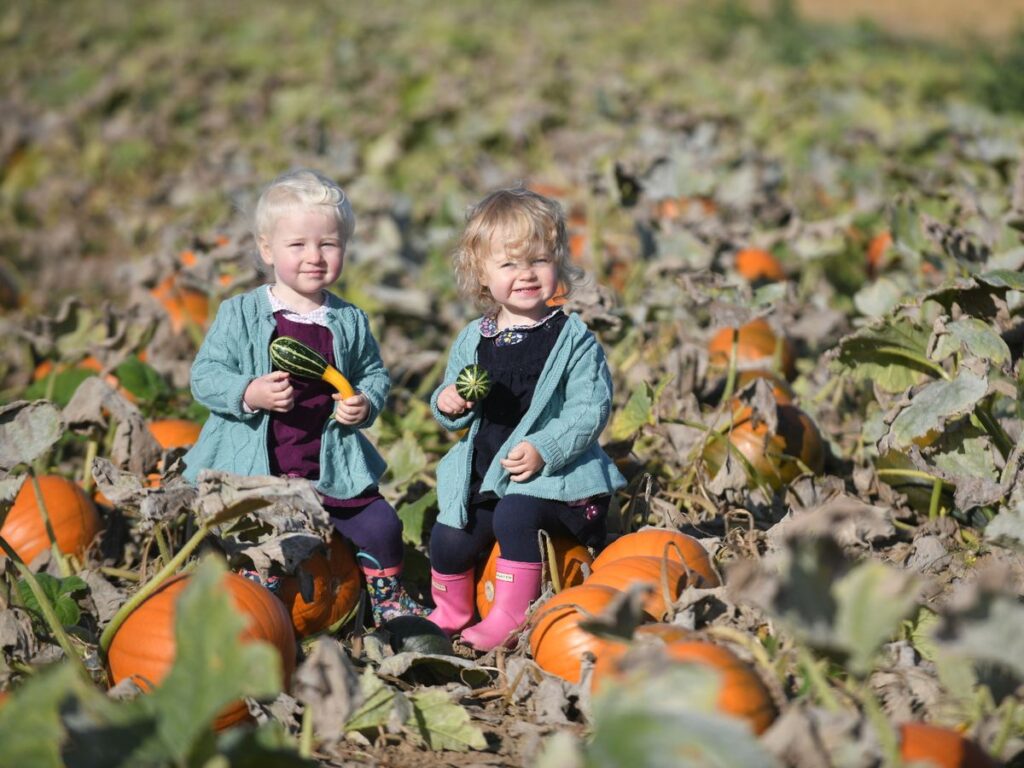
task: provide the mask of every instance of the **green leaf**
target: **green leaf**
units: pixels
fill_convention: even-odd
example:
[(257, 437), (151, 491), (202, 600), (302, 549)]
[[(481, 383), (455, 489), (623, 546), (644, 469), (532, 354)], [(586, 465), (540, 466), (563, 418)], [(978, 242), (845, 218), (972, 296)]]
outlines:
[(930, 331), (919, 326), (906, 318), (890, 319), (859, 331), (843, 338), (833, 353), (833, 368), (859, 381), (872, 382), (887, 392), (899, 393), (929, 378), (934, 378), (937, 373), (926, 355)]
[(150, 401), (169, 395), (170, 389), (164, 378), (151, 366), (132, 355), (119, 365), (114, 372), (121, 385), (129, 392), (141, 400)]
[(397, 488), (402, 488), (427, 469), (427, 457), (415, 435), (410, 432), (404, 432), (400, 440), (389, 447), (385, 452), (390, 480), (389, 484)]
[(880, 317), (888, 313), (895, 308), (906, 294), (906, 289), (889, 277), (883, 276), (861, 288), (854, 296), (854, 304), (859, 313), (867, 317)]
[(386, 725), (392, 718), (392, 714), (395, 709), (396, 697), (400, 696), (399, 692), (391, 688), (381, 681), (369, 667), (360, 678), (360, 688), (363, 695), (363, 702), (357, 711), (353, 713), (345, 725), (345, 731), (352, 730), (375, 732)]
[(35, 382), (26, 389), (25, 394), (26, 399), (38, 399), (47, 398), (62, 407), (67, 405), (82, 382), (86, 379), (96, 375), (95, 371), (78, 367), (73, 367), (56, 373), (52, 373), (40, 380)]
[(469, 715), (463, 707), (453, 701), (445, 691), (428, 689), (410, 696), (415, 722), (421, 736), (429, 748), (433, 750), (441, 749), (455, 751), (483, 750), (487, 748), (487, 741), (482, 731), (471, 723)]
[(948, 381), (942, 380), (929, 383), (914, 396), (910, 404), (899, 413), (893, 421), (890, 430), (894, 448), (908, 448), (915, 438), (922, 436), (945, 422), (970, 413), (987, 392), (987, 380), (979, 377), (968, 371), (961, 371), (955, 379)]
[[(63, 626), (67, 627), (77, 625), (82, 611), (73, 596), (77, 593), (85, 593), (89, 587), (80, 577), (72, 576), (60, 579), (42, 571), (34, 576)], [(41, 607), (25, 579), (18, 579), (17, 588), (23, 605), (37, 616), (41, 616)]]
[(177, 648), (175, 662), (167, 676), (153, 692), (136, 700), (157, 718), (157, 734), (140, 753), (139, 757), (165, 756), (179, 763), (184, 763), (197, 741), (211, 730), (214, 719), (228, 705), (244, 696), (267, 697), (281, 690), (281, 660), (277, 651), (265, 642), (240, 643), (239, 638), (247, 623), (221, 584), (225, 566), (216, 558), (211, 556), (203, 560), (178, 600), (176, 611), (175, 640)]
[(873, 669), (872, 663), (881, 646), (897, 634), (900, 624), (915, 608), (919, 591), (916, 581), (903, 572), (876, 561), (865, 561), (857, 566), (833, 586), (837, 606), (835, 629), (837, 644), (847, 652), (849, 670), (855, 674), (865, 675)]
[(403, 526), (402, 531), (403, 541), (414, 546), (421, 544), (423, 540), (424, 524), (427, 512), (437, 504), (437, 489), (430, 489), (415, 501), (398, 507), (397, 512)]
[(931, 358), (940, 362), (952, 355), (965, 353), (984, 360), (988, 360), (997, 365), (1001, 365), (1010, 359), (1010, 349), (1002, 338), (990, 325), (979, 319), (971, 317), (966, 317), (946, 324), (945, 332), (938, 336)]
[[(955, 478), (984, 478), (997, 483), (999, 477), (999, 470), (996, 463), (997, 452), (991, 439), (987, 434), (971, 434), (975, 430), (962, 428), (955, 430), (947, 430), (941, 443), (942, 448), (932, 453), (929, 458), (934, 465)], [(949, 448), (944, 447), (951, 437), (956, 444)]]
[(62, 768), (65, 764), (61, 756), (61, 745), (65, 739), (65, 730), (61, 722), (61, 707), (73, 689), (77, 676), (72, 666), (59, 664), (29, 678), (0, 709), (0, 741), (2, 745), (4, 764), (12, 766), (31, 766), (41, 768)]
[(633, 390), (629, 399), (623, 409), (617, 412), (613, 418), (610, 429), (611, 439), (615, 441), (625, 440), (633, 436), (645, 425), (654, 424), (653, 414), (654, 402), (653, 392), (649, 384), (645, 382)]

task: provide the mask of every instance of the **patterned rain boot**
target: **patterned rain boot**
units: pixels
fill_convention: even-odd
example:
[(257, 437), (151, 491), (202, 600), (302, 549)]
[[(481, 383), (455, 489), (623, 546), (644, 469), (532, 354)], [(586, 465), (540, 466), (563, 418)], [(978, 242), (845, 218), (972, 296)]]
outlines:
[(461, 640), (479, 651), (489, 651), (500, 645), (511, 646), (514, 638), (512, 634), (525, 620), (527, 610), (532, 602), (540, 596), (542, 563), (510, 561), (499, 557), (496, 562), (495, 589), (494, 602), (486, 618), (461, 632)]
[(473, 569), (457, 574), (443, 574), (431, 569), (431, 594), (436, 608), (426, 617), (450, 636), (469, 625), (474, 615), (475, 574)]
[[(415, 601), (406, 591), (400, 580), (402, 565), (384, 569), (360, 565), (360, 569), (364, 575), (372, 610), (374, 625), (379, 626), (384, 622), (401, 615), (411, 615), (424, 616), (430, 611)], [(366, 553), (359, 553), (359, 558), (367, 558)]]

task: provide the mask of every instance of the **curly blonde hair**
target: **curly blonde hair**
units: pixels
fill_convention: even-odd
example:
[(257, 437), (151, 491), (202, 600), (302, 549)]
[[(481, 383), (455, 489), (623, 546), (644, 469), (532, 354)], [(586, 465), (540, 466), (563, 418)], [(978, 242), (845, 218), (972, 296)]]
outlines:
[(504, 237), (506, 252), (513, 258), (527, 258), (543, 254), (555, 264), (562, 295), (568, 296), (582, 279), (584, 271), (570, 261), (565, 215), (559, 203), (524, 187), (494, 190), (468, 210), (464, 229), (452, 257), (456, 281), (460, 293), (471, 300), (482, 313), (489, 314), (500, 308), (487, 287), (482, 285), (483, 263), (492, 254), (491, 245), (495, 236)]

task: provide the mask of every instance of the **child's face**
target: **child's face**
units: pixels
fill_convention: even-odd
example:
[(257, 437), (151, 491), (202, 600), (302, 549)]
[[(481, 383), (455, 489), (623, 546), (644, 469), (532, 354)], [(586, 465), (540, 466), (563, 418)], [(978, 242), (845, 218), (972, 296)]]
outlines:
[(547, 303), (554, 295), (557, 289), (557, 268), (552, 258), (546, 253), (524, 254), (514, 257), (506, 254), (505, 233), (499, 230), (491, 239), (491, 254), (482, 261), (481, 284), (487, 287), (495, 301), (501, 305), (504, 317), (511, 324), (522, 322), (535, 322), (546, 316), (551, 310)]
[(333, 215), (313, 209), (297, 208), (282, 214), (277, 220), (270, 234), (259, 239), (260, 254), (263, 261), (274, 270), (275, 292), (287, 305), (291, 301), (298, 304), (321, 303), (324, 289), (336, 282), (341, 273), (344, 261), (345, 247), (337, 219)]

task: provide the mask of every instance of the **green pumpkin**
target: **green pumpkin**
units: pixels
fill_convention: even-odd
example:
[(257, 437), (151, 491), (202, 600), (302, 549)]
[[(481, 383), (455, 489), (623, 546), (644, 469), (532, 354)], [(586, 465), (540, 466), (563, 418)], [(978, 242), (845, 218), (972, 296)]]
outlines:
[(464, 400), (475, 402), (484, 399), (490, 391), (491, 383), (489, 373), (481, 366), (477, 364), (470, 364), (461, 370), (455, 382), (457, 392)]
[(434, 623), (423, 617), (412, 615), (403, 615), (386, 621), (377, 628), (375, 633), (384, 636), (395, 653), (414, 652), (422, 654), (454, 655), (452, 644), (446, 634)]

